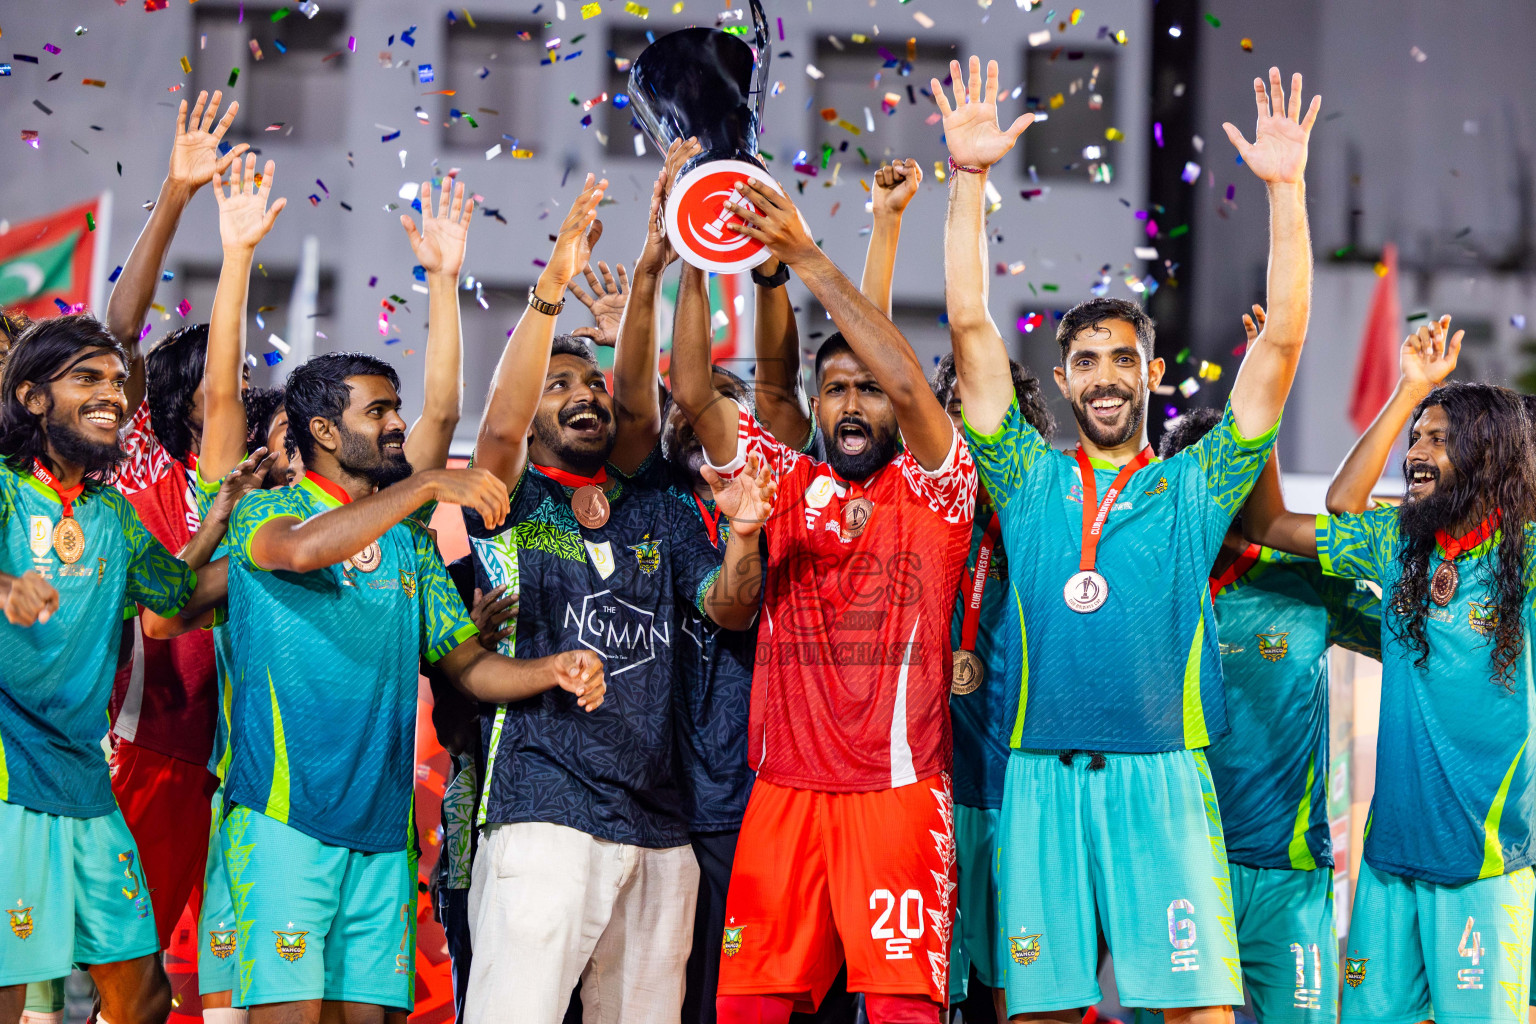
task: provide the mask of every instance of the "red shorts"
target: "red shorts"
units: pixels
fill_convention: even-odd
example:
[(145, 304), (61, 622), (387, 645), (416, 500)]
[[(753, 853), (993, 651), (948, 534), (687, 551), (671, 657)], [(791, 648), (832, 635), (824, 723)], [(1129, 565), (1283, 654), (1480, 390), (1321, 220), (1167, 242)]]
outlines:
[(149, 888), (157, 932), (162, 950), (191, 898), (200, 902), (211, 825), (211, 800), (219, 781), (204, 766), (174, 758), (120, 739), (112, 757), (112, 790), (138, 847), (140, 859)]
[(794, 997), (797, 1011), (814, 1010), (847, 960), (849, 992), (918, 995), (946, 1004), (956, 881), (952, 800), (949, 776), (943, 773), (898, 789), (853, 793), (832, 793), (784, 788), (759, 780), (754, 785), (741, 830), (728, 894), (718, 993), (733, 995), (782, 995)]

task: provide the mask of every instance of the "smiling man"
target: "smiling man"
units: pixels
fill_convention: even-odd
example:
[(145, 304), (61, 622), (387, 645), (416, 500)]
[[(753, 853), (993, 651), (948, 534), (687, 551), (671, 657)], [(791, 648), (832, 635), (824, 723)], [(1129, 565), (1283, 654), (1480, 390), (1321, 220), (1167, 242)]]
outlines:
[(1101, 997), (1097, 977), (1100, 934), (1108, 941), (1122, 1004), (1162, 1009), (1169, 1020), (1229, 1021), (1241, 995), (1229, 876), (1216, 799), (1203, 748), (1227, 730), (1220, 659), (1206, 576), (1230, 524), (1268, 457), (1301, 352), (1309, 312), (1311, 260), (1302, 180), (1318, 99), (1303, 116), (1300, 75), (1293, 78), (1288, 106), (1278, 69), (1253, 84), (1259, 119), (1254, 144), (1225, 126), (1247, 167), (1266, 185), (1271, 213), (1268, 325), (1246, 354), (1221, 421), (1202, 439), (1166, 462), (1152, 463), (1145, 418), (1150, 390), (1161, 382), (1165, 363), (1155, 356), (1153, 323), (1137, 305), (1114, 299), (1094, 299), (1068, 310), (1057, 329), (1061, 360), (1053, 372), (1078, 421), (1078, 446), (1071, 455), (1054, 451), (1024, 419), (1009, 376), (1006, 349), (988, 311), (983, 199), (989, 168), (1005, 157), (1033, 117), (1026, 114), (1005, 131), (997, 123), (997, 65), (971, 58), (968, 78), (953, 61), (954, 106), (934, 79), (952, 164), (945, 289), (967, 437), (1003, 528), (1024, 659), (1003, 723), (1011, 745), (999, 830), (1007, 1011), (1016, 1019), (1072, 1020)]
[(1344, 1021), (1524, 1020), (1528, 996), (1533, 889), (1533, 809), (1536, 793), (1529, 740), (1536, 725), (1536, 685), (1529, 646), (1536, 619), (1531, 597), (1536, 570), (1536, 473), (1521, 396), (1492, 385), (1454, 382), (1428, 386), (1454, 369), (1461, 336), (1449, 337), (1448, 317), (1424, 327), (1404, 343), (1399, 394), (1384, 408), (1345, 466), (1358, 480), (1378, 478), (1395, 435), (1409, 422), (1409, 448), (1402, 468), (1409, 488), (1401, 506), (1317, 518), (1284, 511), (1277, 488), (1257, 490), (1243, 521), (1250, 541), (1319, 559), (1327, 572), (1370, 579), (1382, 587), (1384, 614), (1382, 704), (1375, 792), (1348, 937)]

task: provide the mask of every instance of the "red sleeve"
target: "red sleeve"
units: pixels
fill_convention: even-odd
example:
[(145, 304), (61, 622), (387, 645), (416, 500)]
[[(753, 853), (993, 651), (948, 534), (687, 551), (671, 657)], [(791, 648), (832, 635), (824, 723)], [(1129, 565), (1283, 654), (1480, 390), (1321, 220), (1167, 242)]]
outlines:
[(952, 445), (943, 463), (934, 471), (927, 471), (907, 449), (898, 458), (903, 480), (913, 494), (948, 523), (970, 522), (974, 519), (978, 482), (977, 472), (967, 445), (957, 431), (953, 436)]
[(808, 457), (781, 443), (765, 430), (748, 410), (737, 403), (739, 412), (737, 449), (732, 459), (723, 466), (710, 465), (723, 477), (729, 479), (739, 474), (745, 467), (749, 456), (756, 455), (770, 466), (778, 476), (783, 477)]
[(145, 489), (166, 475), (175, 464), (151, 430), (147, 403), (142, 403), (120, 436), (120, 444), (127, 455), (114, 474), (113, 483), (125, 495)]

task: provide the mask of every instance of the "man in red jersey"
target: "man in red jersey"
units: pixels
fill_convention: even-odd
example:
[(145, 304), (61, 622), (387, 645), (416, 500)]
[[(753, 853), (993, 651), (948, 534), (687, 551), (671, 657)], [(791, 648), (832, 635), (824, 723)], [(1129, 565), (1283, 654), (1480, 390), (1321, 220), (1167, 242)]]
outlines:
[(920, 363), (899, 331), (817, 247), (789, 198), (748, 184), (737, 204), (737, 232), (760, 240), (808, 286), (839, 329), (817, 352), (813, 409), (825, 439), (829, 462), (818, 462), (773, 439), (747, 410), (713, 391), (707, 344), (675, 338), (672, 367), (674, 398), (690, 419), (712, 466), (729, 477), (754, 454), (770, 463), (778, 477), (777, 500), (765, 532), (769, 557), (750, 710), (749, 754), (758, 778), (746, 810), (727, 901), (717, 1005), (720, 1024), (784, 1024), (793, 1010), (814, 1009), (847, 958), (849, 991), (863, 991), (870, 1021), (939, 1021), (947, 992), (955, 878), (947, 699), (951, 677), (950, 613), (970, 538), (977, 482), (968, 450), (928, 386)]

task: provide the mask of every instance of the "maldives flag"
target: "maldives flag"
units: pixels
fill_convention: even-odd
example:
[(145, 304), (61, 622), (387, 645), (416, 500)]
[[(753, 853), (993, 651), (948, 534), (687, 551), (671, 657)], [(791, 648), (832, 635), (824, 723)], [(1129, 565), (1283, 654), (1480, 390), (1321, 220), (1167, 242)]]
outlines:
[(111, 205), (110, 193), (104, 193), (95, 199), (13, 227), (0, 237), (0, 308), (18, 310), (33, 318), (53, 317), (72, 308), (103, 309), (106, 237)]
[(1390, 397), (1399, 375), (1399, 359), (1404, 333), (1403, 317), (1398, 292), (1398, 267), (1396, 246), (1389, 242), (1383, 247), (1382, 261), (1387, 271), (1378, 281), (1364, 329), (1357, 362), (1354, 389), (1347, 414), (1358, 432), (1363, 433)]

